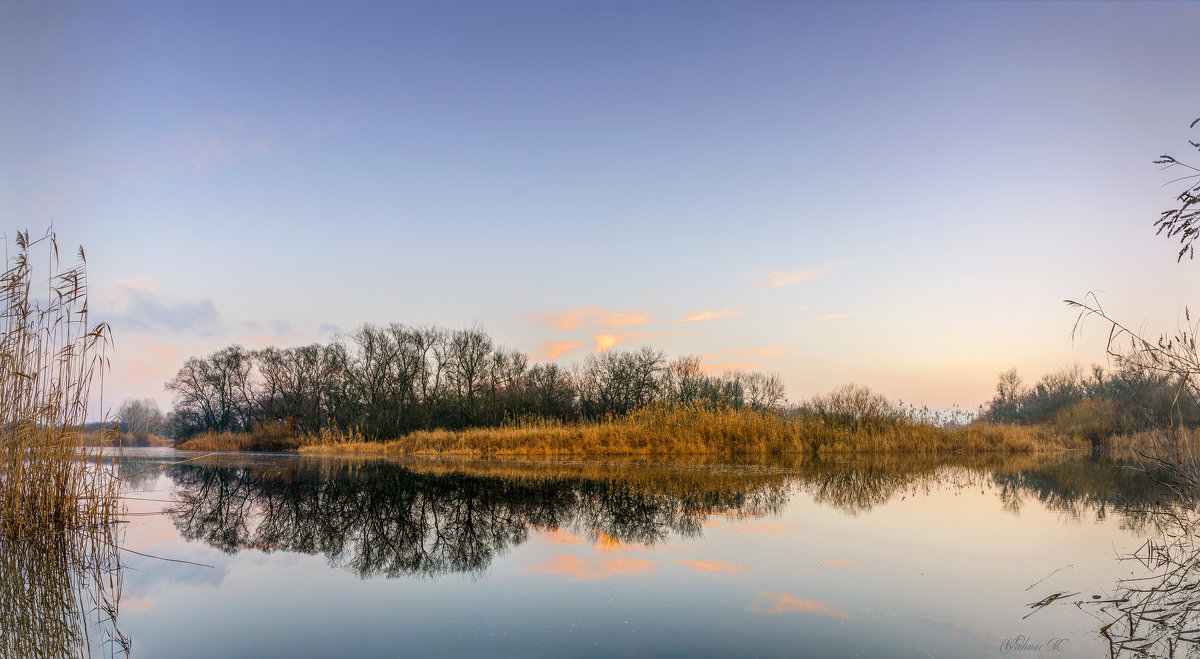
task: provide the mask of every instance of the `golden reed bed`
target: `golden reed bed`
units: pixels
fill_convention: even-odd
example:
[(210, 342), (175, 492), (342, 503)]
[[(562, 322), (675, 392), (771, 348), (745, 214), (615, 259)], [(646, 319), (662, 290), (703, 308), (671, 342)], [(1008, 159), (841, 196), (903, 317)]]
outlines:
[(1004, 452), (1023, 453), (1089, 448), (1087, 441), (1039, 427), (975, 424), (953, 430), (900, 417), (856, 427), (827, 423), (816, 417), (804, 415), (793, 416), (747, 409), (717, 409), (701, 406), (679, 406), (674, 408), (652, 407), (593, 423), (571, 424), (541, 420), (527, 420), (496, 428), (420, 431), (384, 442), (367, 441), (353, 433), (324, 432), (315, 436), (284, 437), (268, 433), (201, 435), (179, 445), (182, 450), (232, 451), (241, 450), (297, 450), (309, 453), (407, 454), (471, 457), (590, 457), (601, 456), (758, 455), (864, 453), (904, 453), (928, 455), (946, 453)]

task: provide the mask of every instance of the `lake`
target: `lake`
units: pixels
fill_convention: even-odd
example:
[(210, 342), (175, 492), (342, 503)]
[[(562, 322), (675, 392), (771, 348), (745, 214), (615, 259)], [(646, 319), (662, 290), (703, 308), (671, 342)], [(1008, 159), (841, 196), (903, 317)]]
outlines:
[[(1137, 567), (1119, 559), (1154, 534), (1152, 508), (1165, 493), (1130, 464), (1081, 456), (1000, 456), (929, 460), (909, 456), (727, 463), (712, 462), (357, 460), (276, 455), (220, 454), (205, 457), (163, 449), (139, 449), (124, 454), (129, 514), (122, 546), (148, 556), (124, 553), (118, 626), (132, 641), (132, 655), (146, 657), (451, 656), (815, 656), (820, 657), (1101, 656), (1110, 649), (1098, 630), (1107, 620), (1097, 609)], [(1068, 596), (1036, 611), (1029, 605), (1056, 593)]]

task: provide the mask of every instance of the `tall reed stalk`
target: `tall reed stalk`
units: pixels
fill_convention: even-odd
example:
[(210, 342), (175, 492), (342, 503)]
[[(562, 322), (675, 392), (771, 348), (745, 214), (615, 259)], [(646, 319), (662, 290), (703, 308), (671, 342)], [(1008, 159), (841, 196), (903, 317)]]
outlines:
[[(112, 470), (103, 468), (99, 453), (87, 458), (84, 447), (84, 427), (93, 381), (100, 380), (111, 342), (107, 324), (89, 325), (84, 251), (80, 247), (76, 264), (62, 268), (53, 232), (32, 241), (27, 232), (16, 235), (16, 253), (6, 259), (7, 268), (0, 276), (0, 539), (42, 538), (56, 532), (112, 523), (117, 512), (119, 483)], [(49, 271), (44, 280), (35, 277), (34, 252), (43, 252)]]
[[(93, 381), (101, 382), (111, 341), (107, 324), (89, 325), (84, 252), (79, 248), (77, 262), (72, 267), (61, 267), (55, 235), (51, 232), (33, 241), (27, 232), (16, 234), (16, 255), (6, 255), (5, 270), (0, 276), (0, 656), (92, 656), (93, 648), (104, 647), (106, 655), (128, 654), (130, 642), (115, 626), (121, 587), (118, 520), (120, 485), (117, 467), (105, 464), (102, 451), (89, 452), (86, 446), (94, 433), (84, 433)], [(35, 253), (46, 260), (36, 264), (30, 259)]]

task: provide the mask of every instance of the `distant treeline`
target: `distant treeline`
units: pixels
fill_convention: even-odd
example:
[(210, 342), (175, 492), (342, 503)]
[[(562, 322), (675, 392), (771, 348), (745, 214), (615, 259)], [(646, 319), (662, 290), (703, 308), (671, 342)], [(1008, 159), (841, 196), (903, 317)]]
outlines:
[(1132, 365), (1109, 372), (1097, 365), (1088, 371), (1076, 366), (1046, 375), (1031, 386), (1026, 386), (1015, 368), (1000, 374), (994, 398), (985, 407), (983, 418), (994, 423), (1043, 424), (1077, 435), (1099, 437), (1138, 432), (1175, 425), (1191, 428), (1200, 425), (1200, 407), (1188, 388), (1181, 385), (1178, 376)]
[(710, 403), (721, 407), (768, 409), (784, 403), (786, 391), (778, 375), (738, 371), (707, 375), (699, 357), (687, 356), (669, 360), (660, 350), (606, 351), (567, 367), (554, 363), (531, 363), (528, 354), (501, 348), (479, 326), (458, 330), (393, 324), (386, 327), (367, 325), (330, 343), (290, 348), (269, 347), (255, 352), (234, 344), (205, 357), (191, 357), (165, 388), (175, 394), (174, 408), (164, 420), (168, 435), (178, 439), (204, 432), (249, 432), (260, 426), (285, 427), (291, 432), (355, 431), (368, 439), (394, 438), (415, 430), (493, 427), (511, 420), (533, 417), (571, 422), (598, 420), (655, 404)]

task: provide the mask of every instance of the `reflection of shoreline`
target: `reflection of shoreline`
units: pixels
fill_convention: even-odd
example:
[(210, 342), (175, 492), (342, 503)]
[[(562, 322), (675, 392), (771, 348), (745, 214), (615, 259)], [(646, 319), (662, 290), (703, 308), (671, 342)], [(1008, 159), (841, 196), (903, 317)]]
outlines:
[(688, 459), (669, 464), (636, 460), (587, 461), (414, 459), (390, 460), (232, 454), (206, 456), (163, 454), (159, 460), (127, 456), (125, 469), (134, 474), (151, 462), (199, 458), (165, 468), (177, 484), (172, 519), (185, 538), (201, 541), (230, 553), (248, 549), (323, 554), (329, 562), (364, 576), (480, 572), (511, 547), (527, 542), (532, 532), (562, 529), (594, 540), (606, 536), (627, 544), (655, 545), (673, 535), (698, 537), (713, 516), (758, 518), (778, 513), (794, 487), (818, 503), (849, 515), (867, 511), (903, 496), (937, 488), (993, 487), (1004, 506), (1016, 512), (1027, 498), (1072, 516), (1119, 514), (1131, 528), (1145, 522), (1139, 511), (1151, 505), (1158, 491), (1142, 476), (1111, 462), (1046, 456), (962, 456), (923, 461), (912, 456), (870, 456), (860, 459), (744, 461), (740, 465)]
[(675, 491), (653, 491), (615, 481), (580, 478), (530, 478), (467, 475), (458, 470), (427, 474), (389, 463), (340, 464), (282, 461), (273, 465), (232, 467), (183, 464), (167, 468), (176, 484), (171, 516), (185, 539), (199, 539), (230, 553), (245, 549), (276, 550), (325, 555), (329, 561), (363, 576), (476, 572), (485, 569), (495, 557), (528, 540), (532, 529), (572, 529), (596, 539), (605, 535), (624, 543), (654, 545), (673, 535), (697, 536), (709, 515), (730, 511), (759, 516), (776, 511), (785, 499), (782, 476), (708, 480), (708, 488), (694, 480), (672, 483)]

